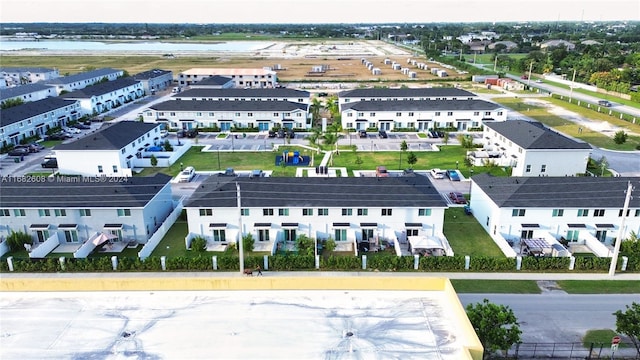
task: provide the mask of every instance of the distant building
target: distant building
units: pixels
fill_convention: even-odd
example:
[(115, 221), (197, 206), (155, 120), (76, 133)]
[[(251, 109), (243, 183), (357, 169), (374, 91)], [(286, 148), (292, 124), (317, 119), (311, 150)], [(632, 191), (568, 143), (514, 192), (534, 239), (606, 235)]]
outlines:
[(55, 87), (41, 83), (33, 83), (29, 84), (0, 89), (0, 102), (19, 99), (24, 102), (28, 102), (40, 100), (50, 97), (57, 96), (57, 93)]
[(569, 51), (573, 51), (575, 48), (575, 44), (572, 43), (564, 40), (551, 40), (541, 43), (539, 47), (543, 50), (550, 48), (564, 47), (565, 48)]
[(193, 68), (180, 73), (178, 77), (179, 86), (189, 86), (211, 76), (217, 75), (231, 78), (234, 82), (236, 87), (263, 88), (276, 87), (277, 81), (277, 74), (275, 71), (256, 68)]
[(154, 92), (163, 90), (172, 85), (173, 81), (173, 75), (172, 71), (155, 69), (139, 73), (134, 75), (133, 78), (134, 79), (141, 82), (144, 90), (147, 95), (154, 93)]
[(504, 45), (507, 51), (510, 51), (518, 47), (518, 46), (515, 42), (509, 41), (498, 41), (488, 45), (488, 48), (492, 50), (495, 49), (496, 46), (500, 45)]
[(56, 78), (45, 81), (45, 84), (55, 86), (59, 96), (63, 92), (70, 92), (81, 89), (95, 84), (105, 79), (109, 81), (112, 81), (124, 75), (124, 71), (108, 68), (104, 68), (95, 70)]
[(284, 88), (267, 88), (263, 89), (255, 88), (250, 89), (228, 88), (224, 89), (206, 88), (193, 88), (176, 94), (171, 97), (180, 100), (200, 100), (223, 101), (286, 101), (304, 104), (310, 104), (310, 94), (308, 91)]
[(594, 40), (585, 40), (580, 43), (583, 45), (588, 45), (586, 46), (597, 45), (602, 45), (602, 43)]
[(227, 76), (215, 75), (208, 77), (190, 85), (191, 89), (223, 89), (232, 88), (235, 86), (235, 82), (232, 78)]
[(111, 81), (103, 82), (75, 91), (61, 95), (62, 98), (76, 100), (80, 101), (81, 107), (84, 115), (100, 114), (144, 96), (144, 92), (142, 83), (130, 77), (126, 77)]
[(5, 80), (8, 87), (41, 82), (57, 78), (60, 76), (58, 70), (54, 69), (37, 67), (0, 67), (0, 74)]

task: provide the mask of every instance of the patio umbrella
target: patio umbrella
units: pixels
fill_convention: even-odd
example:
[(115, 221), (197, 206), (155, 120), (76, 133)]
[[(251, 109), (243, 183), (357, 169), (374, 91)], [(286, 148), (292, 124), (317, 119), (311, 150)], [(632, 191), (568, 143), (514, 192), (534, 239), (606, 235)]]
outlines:
[(100, 233), (97, 237), (92, 240), (93, 244), (94, 244), (97, 246), (101, 245), (106, 242), (112, 239), (116, 238), (118, 237), (112, 234)]

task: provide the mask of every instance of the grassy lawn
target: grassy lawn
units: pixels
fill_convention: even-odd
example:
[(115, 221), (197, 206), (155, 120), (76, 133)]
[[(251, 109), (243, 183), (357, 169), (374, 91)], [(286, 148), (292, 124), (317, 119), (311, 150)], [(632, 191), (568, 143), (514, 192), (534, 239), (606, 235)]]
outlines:
[(455, 289), (456, 293), (498, 293), (521, 294), (540, 294), (541, 291), (536, 282), (532, 280), (481, 280), (451, 279), (451, 282)]
[(504, 257), (502, 252), (480, 225), (473, 216), (465, 215), (463, 208), (458, 207), (445, 209), (444, 232), (455, 254), (460, 255)]
[[(579, 132), (579, 125), (571, 121), (564, 119), (549, 112), (544, 108), (526, 104), (523, 104), (523, 99), (517, 98), (496, 98), (495, 101), (499, 103), (534, 119), (565, 134), (582, 140), (598, 147), (615, 150), (627, 151), (634, 150), (637, 145), (640, 145), (640, 137), (629, 136), (627, 140), (624, 144), (616, 144), (611, 137), (605, 135), (587, 128), (583, 128), (583, 132)], [(595, 115), (603, 115), (596, 112), (581, 108), (575, 105), (565, 103), (561, 101), (557, 104), (591, 119), (596, 119)], [(632, 124), (622, 121), (623, 125), (628, 128)], [(614, 123), (612, 118), (607, 116), (607, 121)], [(633, 130), (640, 133), (640, 129), (636, 129), (637, 125)], [(553, 99), (545, 98), (545, 101), (550, 101)]]
[(186, 250), (184, 239), (186, 236), (188, 231), (187, 222), (181, 219), (178, 219), (163, 238), (151, 254), (151, 256), (158, 257), (163, 256), (172, 257), (183, 256), (194, 257), (197, 253)]
[(60, 140), (47, 140), (39, 142), (39, 144), (47, 148), (51, 148), (62, 143), (64, 141)]
[[(599, 343), (610, 344), (613, 337), (619, 335), (614, 331), (610, 329), (596, 329), (592, 330), (589, 330), (582, 339), (584, 348), (589, 348), (592, 343), (601, 344)], [(626, 343), (620, 343), (619, 346), (621, 348), (627, 347)]]
[(604, 293), (609, 294), (640, 294), (640, 281), (635, 281), (631, 280), (627, 281), (623, 280), (595, 280), (591, 281), (569, 280), (562, 280), (556, 282), (565, 292), (572, 294), (600, 294)]

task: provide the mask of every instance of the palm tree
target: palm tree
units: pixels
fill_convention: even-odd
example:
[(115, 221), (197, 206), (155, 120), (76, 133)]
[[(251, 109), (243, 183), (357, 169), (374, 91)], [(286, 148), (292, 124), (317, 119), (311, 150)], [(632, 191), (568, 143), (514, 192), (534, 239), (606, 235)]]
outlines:
[(326, 101), (325, 107), (329, 112), (332, 119), (336, 117), (339, 113), (339, 109), (338, 98), (335, 96), (330, 96)]
[(315, 127), (311, 129), (311, 134), (308, 135), (307, 138), (311, 147), (316, 147), (317, 145), (317, 143), (321, 136), (321, 131), (319, 128)]
[(319, 120), (320, 114), (321, 111), (323, 107), (321, 101), (317, 98), (313, 98), (310, 107), (310, 111), (312, 119), (312, 125), (314, 126), (318, 126), (317, 121)]

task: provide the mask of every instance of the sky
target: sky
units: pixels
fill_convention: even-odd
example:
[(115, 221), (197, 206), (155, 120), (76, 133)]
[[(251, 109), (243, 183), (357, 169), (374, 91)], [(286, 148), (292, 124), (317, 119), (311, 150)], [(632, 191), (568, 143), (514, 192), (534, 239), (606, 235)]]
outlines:
[(530, 21), (596, 21), (623, 20), (640, 21), (640, 0), (396, 0), (0, 0), (0, 22), (93, 22), (116, 23), (329, 23), (420, 23), (443, 22), (497, 22)]

